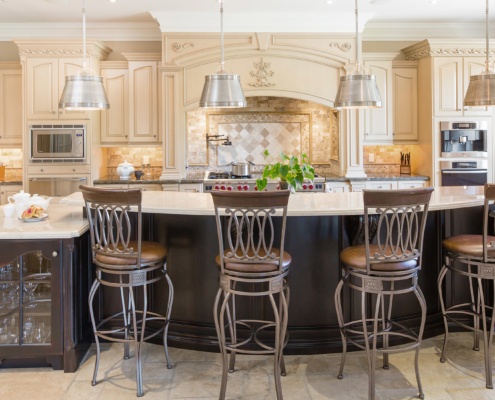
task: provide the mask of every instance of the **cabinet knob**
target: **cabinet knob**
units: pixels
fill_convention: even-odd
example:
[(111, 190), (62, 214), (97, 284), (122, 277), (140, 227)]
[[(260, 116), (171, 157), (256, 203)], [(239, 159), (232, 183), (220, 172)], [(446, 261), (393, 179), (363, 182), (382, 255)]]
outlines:
[(53, 111), (52, 114), (56, 114), (56, 111)]
[(52, 254), (53, 257), (57, 257), (58, 256), (58, 252), (57, 251), (53, 251)]
[(73, 172), (76, 172), (76, 170), (77, 169), (73, 168)]
[(42, 168), (39, 170), (42, 172), (44, 172), (44, 169)]

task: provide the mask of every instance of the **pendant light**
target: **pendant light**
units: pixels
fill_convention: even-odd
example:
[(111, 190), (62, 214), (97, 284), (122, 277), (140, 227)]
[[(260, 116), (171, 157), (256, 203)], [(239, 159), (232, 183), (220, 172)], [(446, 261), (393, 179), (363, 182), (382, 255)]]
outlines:
[(221, 27), (221, 61), (216, 73), (205, 77), (205, 82), (199, 104), (200, 107), (209, 107), (226, 108), (245, 107), (248, 105), (242, 89), (240, 81), (240, 76), (235, 74), (229, 73), (224, 70), (224, 44), (223, 21), (223, 0), (219, 0), (220, 5)]
[(376, 108), (382, 106), (381, 99), (374, 75), (366, 74), (359, 61), (359, 49), (358, 26), (358, 0), (355, 0), (356, 34), (356, 65), (351, 74), (341, 77), (339, 86), (334, 105), (335, 108)]
[(489, 31), (488, 27), (489, 11), (489, 2), (486, 0), (486, 55), (485, 70), (480, 74), (471, 76), (468, 88), (464, 100), (464, 106), (490, 106), (495, 105), (495, 74), (491, 68), (490, 70), (489, 59), (490, 52), (489, 45)]
[(97, 76), (88, 68), (86, 52), (86, 0), (83, 0), (83, 6), (82, 10), (83, 20), (83, 62), (82, 69), (78, 75), (70, 76), (66, 76), (65, 85), (59, 103), (59, 108), (69, 110), (90, 110), (107, 109), (110, 107), (103, 85), (103, 80), (101, 76)]

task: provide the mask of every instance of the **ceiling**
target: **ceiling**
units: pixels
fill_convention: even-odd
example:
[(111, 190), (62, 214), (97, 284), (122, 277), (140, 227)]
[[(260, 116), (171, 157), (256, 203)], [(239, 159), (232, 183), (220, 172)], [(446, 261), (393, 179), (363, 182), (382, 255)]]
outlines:
[[(108, 37), (100, 37), (115, 28), (124, 38), (130, 33), (122, 31), (123, 26), (159, 38), (161, 32), (196, 31), (219, 32), (219, 0), (118, 0), (114, 3), (107, 0), (86, 0), (87, 30), (102, 39), (115, 39), (116, 32)], [(355, 32), (354, 0), (332, 0), (332, 5), (326, 0), (224, 0), (224, 17), (225, 31), (316, 32)], [(431, 4), (433, 0), (359, 0), (359, 14), (360, 30), (371, 32), (381, 26), (387, 26), (391, 40), (407, 25), (421, 30), (448, 26), (448, 31), (458, 31), (460, 26), (476, 27), (476, 35), (484, 37), (486, 0), (437, 0), (437, 4)], [(83, 0), (0, 0), (0, 38), (13, 37), (37, 36), (56, 35), (67, 36), (67, 32), (72, 30), (75, 37), (81, 26)]]

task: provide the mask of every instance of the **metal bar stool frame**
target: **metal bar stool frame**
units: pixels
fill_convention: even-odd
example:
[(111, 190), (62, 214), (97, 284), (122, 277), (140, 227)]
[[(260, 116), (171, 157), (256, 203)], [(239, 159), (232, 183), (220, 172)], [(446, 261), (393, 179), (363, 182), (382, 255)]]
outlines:
[[(101, 353), (100, 339), (124, 343), (124, 359), (130, 358), (130, 344), (133, 343), (135, 348), (137, 397), (143, 396), (142, 347), (145, 341), (162, 333), (165, 353), (168, 369), (172, 368), (168, 350), (167, 338), (174, 293), (173, 285), (166, 268), (166, 248), (158, 243), (142, 241), (142, 193), (140, 189), (123, 190), (97, 188), (81, 185), (90, 231), (93, 262), (96, 266), (96, 277), (90, 290), (88, 303), (95, 338), (96, 350), (96, 358), (92, 384), (96, 385)], [(122, 310), (97, 322), (94, 313), (94, 300), (100, 285), (119, 289)], [(168, 285), (168, 291), (166, 316), (148, 310), (148, 286), (164, 279)], [(136, 309), (136, 298), (142, 299), (141, 310)], [(133, 226), (131, 212), (137, 214), (137, 223)], [(148, 322), (153, 322), (154, 328), (150, 330)]]
[[(234, 372), (236, 354), (274, 354), (274, 376), (277, 399), (283, 399), (280, 375), (285, 376), (286, 372), (283, 357), (283, 349), (288, 339), (287, 330), (288, 306), (290, 294), (287, 279), (291, 258), (284, 249), (287, 209), (290, 190), (240, 193), (236, 192), (212, 191), (219, 242), (219, 254), (216, 260), (220, 270), (219, 287), (214, 304), (214, 318), (222, 359), (222, 379), (219, 399), (225, 399), (228, 372)], [(268, 296), (275, 320), (237, 318), (236, 309), (236, 300), (237, 296), (259, 297)], [(274, 344), (268, 343), (259, 336), (269, 328), (274, 330)], [(274, 223), (274, 216), (281, 217), (281, 229), (277, 230)], [(242, 330), (246, 337), (239, 339), (238, 330)], [(230, 341), (226, 336), (226, 328), (230, 333)], [(226, 229), (222, 222), (227, 219)], [(230, 352), (230, 363), (227, 357)]]
[[(440, 360), (443, 364), (446, 360), (449, 334), (449, 321), (467, 330), (473, 331), (474, 335), (473, 350), (479, 351), (480, 347), (480, 334), (483, 338), (485, 367), (486, 388), (493, 389), (492, 363), (492, 353), (495, 322), (495, 237), (488, 234), (490, 219), (493, 215), (489, 205), (495, 201), (495, 184), (485, 184), (484, 191), (483, 229), (482, 235), (459, 235), (448, 238), (443, 241), (444, 263), (438, 277), (438, 289), (445, 329), (445, 335)], [(444, 287), (444, 280), (449, 273), (467, 277), (469, 284), (470, 302), (456, 304), (446, 307), (443, 293)], [(491, 304), (487, 304), (488, 299), (484, 283), (491, 283), (492, 295)], [(473, 321), (472, 326), (467, 321), (470, 317)]]
[[(369, 376), (368, 385), (368, 399), (375, 399), (375, 370), (377, 354), (383, 354), (383, 369), (389, 369), (389, 355), (415, 349), (415, 371), (420, 399), (424, 397), (419, 371), (419, 351), (426, 319), (426, 301), (418, 283), (418, 273), (421, 268), (423, 239), (430, 198), (434, 188), (425, 188), (405, 190), (363, 190), (365, 234), (365, 244), (352, 246), (341, 251), (342, 277), (335, 291), (335, 302), (339, 326), (343, 344), (343, 349), (338, 378), (342, 380), (346, 357), (348, 342), (365, 351), (367, 355)], [(395, 296), (413, 292), (421, 308), (421, 322), (417, 332), (398, 322), (392, 320), (393, 302)], [(360, 293), (361, 311), (361, 319), (345, 322), (342, 303), (342, 289), (345, 287)], [(372, 215), (376, 220), (376, 244), (372, 243), (370, 221)], [(406, 342), (390, 348), (389, 341), (394, 338)], [(368, 299), (371, 294), (370, 312), (368, 310)]]

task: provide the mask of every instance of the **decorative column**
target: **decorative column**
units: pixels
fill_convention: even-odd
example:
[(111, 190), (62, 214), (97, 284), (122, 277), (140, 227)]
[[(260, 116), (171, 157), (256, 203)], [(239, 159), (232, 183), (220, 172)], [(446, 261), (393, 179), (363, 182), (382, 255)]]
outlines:
[(185, 126), (183, 107), (183, 92), (181, 89), (181, 83), (183, 79), (183, 69), (177, 66), (171, 67), (158, 67), (159, 83), (159, 99), (158, 103), (159, 115), (159, 131), (162, 138), (163, 154), (163, 166), (161, 180), (180, 179), (185, 175), (186, 147)]

